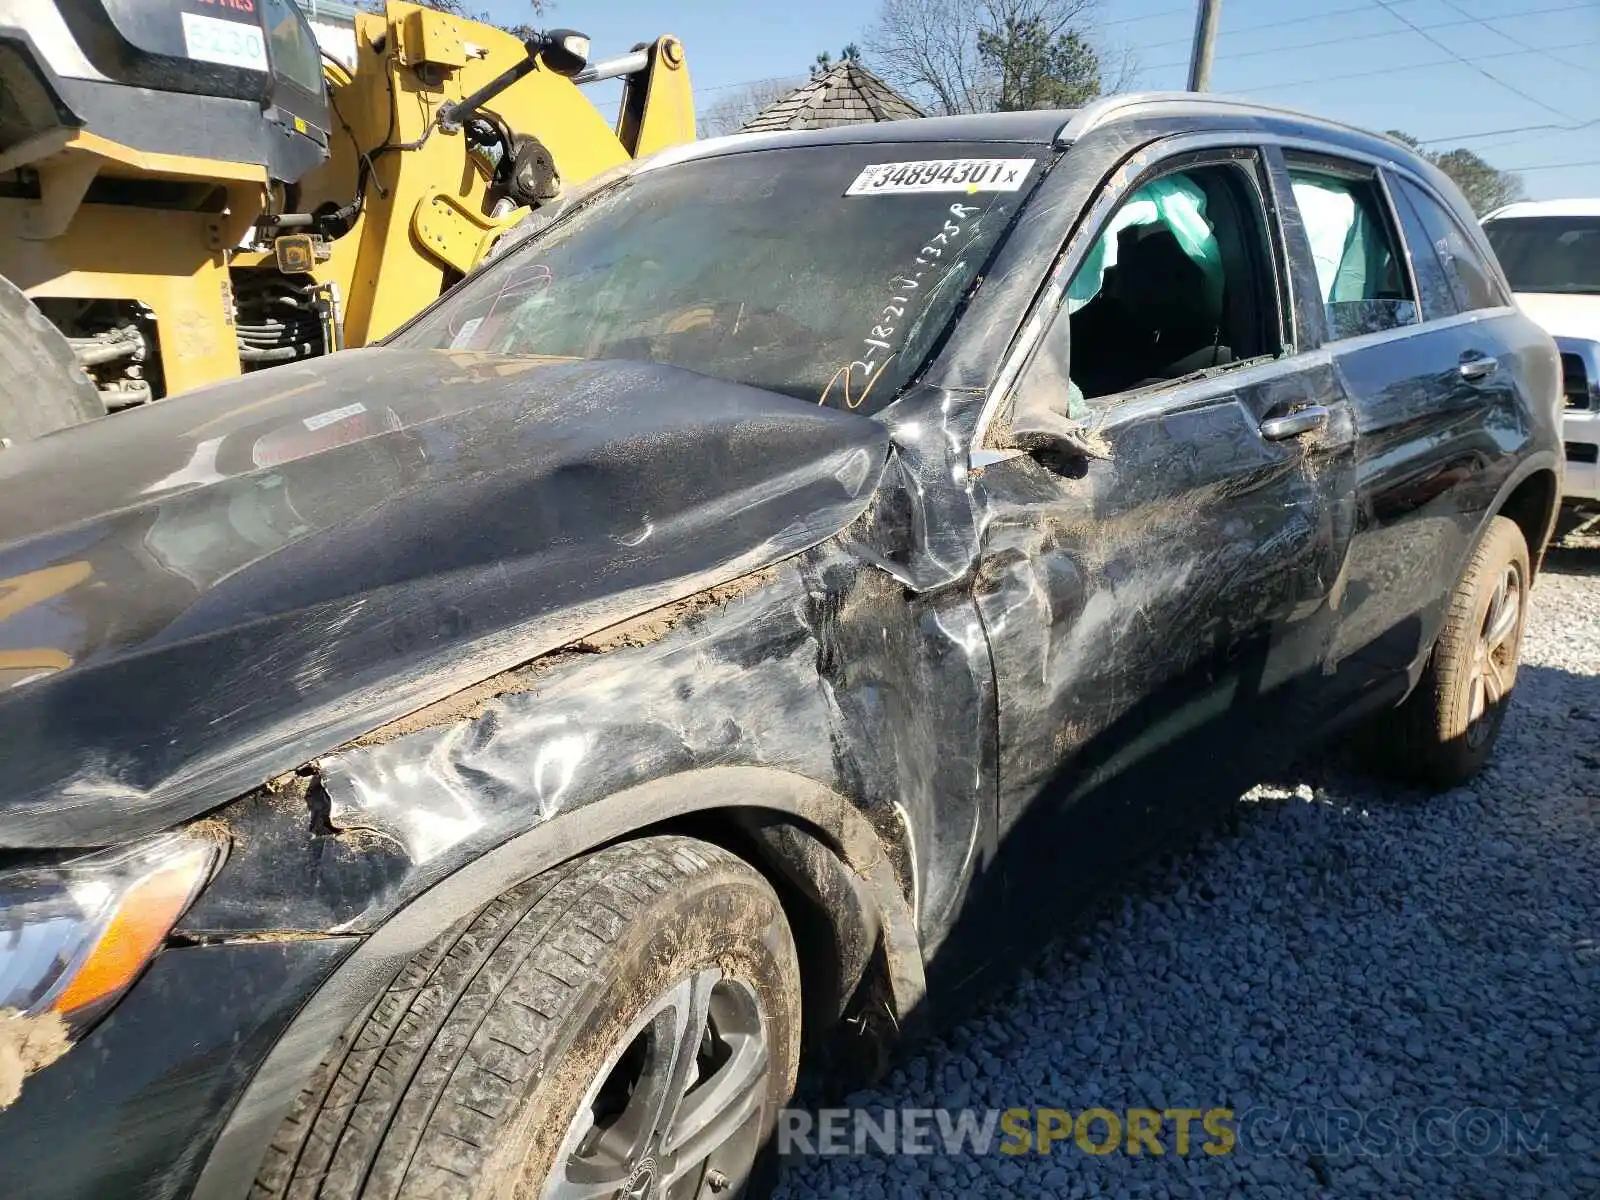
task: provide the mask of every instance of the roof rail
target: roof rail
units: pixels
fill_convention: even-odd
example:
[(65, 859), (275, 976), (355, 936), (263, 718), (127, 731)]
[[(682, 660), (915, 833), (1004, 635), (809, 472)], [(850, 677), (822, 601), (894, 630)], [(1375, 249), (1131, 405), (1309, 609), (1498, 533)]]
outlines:
[(1395, 142), (1397, 146), (1404, 145), (1375, 131), (1345, 124), (1305, 110), (1267, 104), (1221, 94), (1180, 91), (1156, 92), (1152, 91), (1115, 94), (1098, 99), (1078, 110), (1056, 135), (1055, 142), (1058, 147), (1070, 144), (1114, 119), (1135, 115), (1137, 110), (1169, 104), (1181, 104), (1191, 109), (1200, 108), (1221, 112), (1244, 112), (1262, 115), (1289, 117)]

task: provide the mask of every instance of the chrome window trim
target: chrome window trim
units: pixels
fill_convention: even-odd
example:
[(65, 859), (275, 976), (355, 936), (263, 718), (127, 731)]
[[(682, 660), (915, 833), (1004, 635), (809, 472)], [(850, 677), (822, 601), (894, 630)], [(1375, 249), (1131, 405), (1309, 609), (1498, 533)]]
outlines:
[(1428, 322), (1421, 322), (1325, 343), (1320, 349), (1329, 350), (1337, 356), (1413, 336), (1424, 331), (1431, 332), (1506, 316), (1515, 312), (1515, 308), (1506, 307), (1493, 309), (1476, 309)]
[[(1258, 130), (1224, 129), (1161, 137), (1131, 152), (1135, 155), (1153, 147), (1161, 150), (1161, 159), (1199, 150), (1233, 148), (1296, 150), (1374, 167), (1393, 219), (1399, 221), (1384, 173), (1392, 170), (1437, 200), (1453, 218), (1453, 208), (1439, 199), (1430, 183), (1403, 160), (1411, 151), (1395, 142), (1395, 155), (1379, 154), (1310, 136)], [(969, 464), (1001, 460), (995, 456), (1013, 457), (1015, 452), (994, 450), (983, 446), (991, 425), (1059, 306), (1070, 271), (1081, 263), (1083, 242), (1078, 236), (1085, 224), (1079, 223), (1068, 236), (1023, 327), (1004, 356), (979, 413), (969, 445)], [(1291, 118), (1328, 129), (1381, 140), (1382, 135), (1333, 123), (1294, 110), (1221, 100), (1207, 102), (1190, 93), (1150, 93), (1110, 97), (1081, 109), (1058, 133), (1057, 145), (1064, 146), (1107, 124), (1139, 113), (1140, 109), (1170, 105), (1180, 112), (1208, 111), (1221, 115), (1260, 114)], [(1514, 305), (1469, 311), (1438, 322), (1423, 321), (1420, 300), (1416, 300), (1418, 322), (1323, 345), (1352, 350), (1413, 334), (1418, 330), (1447, 327), (1464, 319), (1485, 319), (1516, 311)], [(1293, 361), (1324, 347), (1300, 349), (1297, 341), (1281, 361)], [(1417, 290), (1408, 248), (1405, 256), (1414, 298)], [(1125, 196), (1131, 187), (1125, 184), (1115, 195)], [(1289, 264), (1289, 282), (1294, 287), (1293, 263)], [(1401, 244), (1408, 247), (1401, 230)]]
[(1412, 295), (1411, 300), (1414, 306), (1415, 318), (1411, 324), (1419, 327), (1428, 324), (1422, 307), (1420, 289), (1411, 250), (1405, 236), (1404, 229), (1396, 199), (1390, 188), (1387, 172), (1380, 167), (1374, 173), (1375, 180), (1388, 213), (1391, 234), (1395, 240), (1405, 266), (1406, 278)]

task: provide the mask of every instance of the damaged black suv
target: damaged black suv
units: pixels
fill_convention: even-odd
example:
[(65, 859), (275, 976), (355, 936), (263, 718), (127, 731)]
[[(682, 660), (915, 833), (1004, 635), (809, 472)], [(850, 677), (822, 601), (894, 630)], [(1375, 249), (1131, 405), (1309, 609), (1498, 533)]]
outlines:
[(1558, 359), (1552, 340), (1521, 315), (1470, 211), (1450, 181), (1399, 143), (1297, 114), (1194, 96), (1123, 96), (1070, 113), (1033, 112), (720, 139), (663, 153), (545, 213), (382, 346), (264, 371), (0, 452), (0, 1157), (8, 1196), (735, 1196), (765, 1177), (776, 1119), (804, 1063), (842, 1072), (873, 1063), (1058, 912), (1315, 741), (1378, 723), (1377, 757), (1434, 788), (1470, 778), (1491, 751), (1514, 683), (1526, 607), (1559, 496)]

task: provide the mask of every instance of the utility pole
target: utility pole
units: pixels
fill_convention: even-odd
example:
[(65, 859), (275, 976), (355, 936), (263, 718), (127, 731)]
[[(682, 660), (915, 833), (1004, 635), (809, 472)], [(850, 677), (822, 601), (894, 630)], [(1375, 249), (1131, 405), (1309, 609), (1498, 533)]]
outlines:
[(1198, 0), (1198, 10), (1189, 70), (1188, 91), (1204, 91), (1208, 88), (1215, 41), (1220, 17), (1220, 0)]

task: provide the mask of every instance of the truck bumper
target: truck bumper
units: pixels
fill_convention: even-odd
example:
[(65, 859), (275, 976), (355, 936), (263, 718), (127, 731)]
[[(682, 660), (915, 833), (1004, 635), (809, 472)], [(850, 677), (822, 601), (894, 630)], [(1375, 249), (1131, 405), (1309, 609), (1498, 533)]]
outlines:
[(1563, 500), (1600, 502), (1600, 411), (1568, 410), (1563, 418), (1563, 439), (1565, 446), (1565, 479), (1563, 485)]
[(1600, 344), (1592, 340), (1558, 336), (1554, 339), (1561, 355), (1562, 371), (1563, 435), (1565, 454), (1565, 477), (1562, 494), (1564, 502), (1600, 503)]

